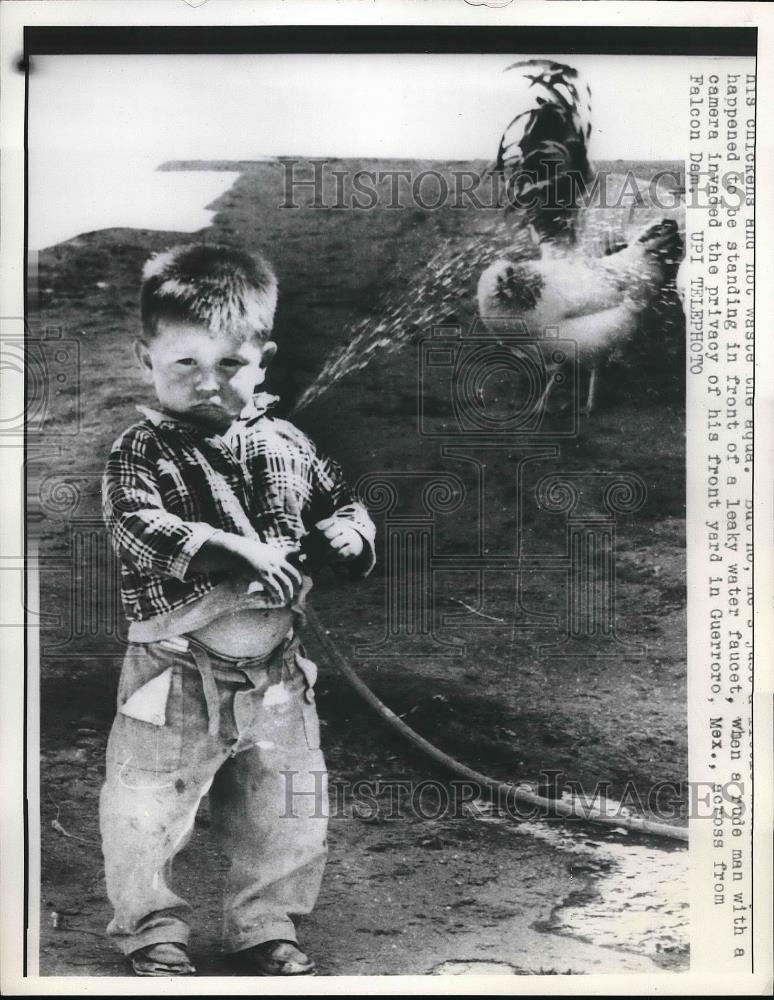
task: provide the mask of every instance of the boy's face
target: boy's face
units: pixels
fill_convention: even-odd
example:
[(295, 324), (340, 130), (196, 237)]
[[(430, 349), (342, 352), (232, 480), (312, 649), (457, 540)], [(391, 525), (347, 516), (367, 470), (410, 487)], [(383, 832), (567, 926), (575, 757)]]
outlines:
[(205, 325), (186, 322), (162, 322), (154, 338), (149, 343), (137, 342), (136, 352), (147, 381), (153, 384), (159, 404), (168, 413), (196, 421), (218, 432), (225, 430), (251, 399), (256, 387), (264, 382), (266, 367), (276, 351), (276, 344), (255, 339), (246, 340), (228, 333), (214, 333)]

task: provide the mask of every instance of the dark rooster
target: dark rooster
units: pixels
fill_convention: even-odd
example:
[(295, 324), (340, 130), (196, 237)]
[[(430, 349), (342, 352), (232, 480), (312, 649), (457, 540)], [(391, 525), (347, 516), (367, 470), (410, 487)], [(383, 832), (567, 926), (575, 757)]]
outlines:
[[(506, 217), (520, 229), (527, 227), (537, 245), (539, 260), (498, 259), (482, 272), (478, 285), (478, 305), (481, 318), (490, 331), (503, 333), (526, 328), (533, 338), (543, 337), (547, 329), (576, 343), (578, 359), (591, 370), (585, 410), (589, 414), (594, 406), (598, 366), (639, 330), (642, 316), (658, 302), (666, 285), (672, 281), (684, 246), (675, 220), (663, 218), (644, 227), (629, 245), (617, 239), (605, 218), (597, 227), (606, 240), (592, 249), (590, 213), (583, 199), (593, 178), (586, 148), (590, 134), (591, 92), (587, 86), (579, 89), (576, 69), (552, 61), (533, 59), (512, 64), (508, 69), (534, 69), (523, 74), (536, 91), (534, 106), (512, 119), (501, 138), (494, 170), (503, 180)], [(544, 405), (555, 381), (551, 372), (539, 405)]]

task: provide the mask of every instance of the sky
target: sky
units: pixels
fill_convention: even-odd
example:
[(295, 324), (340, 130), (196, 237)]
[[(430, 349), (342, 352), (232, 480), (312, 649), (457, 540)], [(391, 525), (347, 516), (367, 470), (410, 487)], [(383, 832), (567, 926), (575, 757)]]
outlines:
[[(31, 79), (31, 137), (40, 148), (91, 150), (141, 148), (165, 157), (355, 156), (466, 159), (493, 156), (500, 133), (519, 107), (525, 87), (517, 72), (502, 71), (520, 55), (225, 55), (48, 56), (37, 59)], [(674, 114), (687, 92), (688, 67), (681, 57), (564, 56), (593, 87), (593, 155), (599, 158), (671, 158), (681, 146), (679, 115)]]
[[(504, 126), (525, 106), (526, 85), (516, 71), (502, 72), (519, 54), (508, 55), (204, 55), (40, 56), (31, 68), (29, 98), (30, 248), (41, 248), (80, 233), (117, 224), (192, 231), (208, 224), (204, 206), (232, 183), (230, 176), (187, 177), (178, 173), (174, 199), (170, 197), (170, 179), (153, 172), (168, 159), (254, 159), (279, 156), (398, 157), (441, 159), (493, 159)], [(565, 56), (592, 87), (592, 159), (682, 159), (685, 142), (688, 65), (681, 57)]]

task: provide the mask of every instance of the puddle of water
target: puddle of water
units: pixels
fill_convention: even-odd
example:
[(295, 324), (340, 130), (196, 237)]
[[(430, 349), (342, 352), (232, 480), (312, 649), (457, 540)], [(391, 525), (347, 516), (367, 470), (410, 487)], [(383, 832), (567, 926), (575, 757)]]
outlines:
[(685, 849), (663, 850), (643, 845), (593, 840), (566, 830), (538, 829), (538, 824), (523, 823), (513, 832), (551, 841), (560, 849), (589, 860), (589, 867), (581, 861), (580, 870), (584, 878), (591, 873), (593, 892), (570, 896), (553, 914), (549, 930), (589, 940), (597, 945), (621, 948), (646, 955), (657, 962), (669, 956), (687, 956), (689, 938), (688, 869), (689, 854)]
[(442, 963), (431, 970), (431, 974), (438, 975), (485, 975), (498, 974), (515, 975), (515, 970), (509, 963), (469, 960), (470, 961), (449, 961)]
[(489, 821), (501, 823), (515, 835), (533, 837), (576, 859), (580, 891), (569, 895), (554, 911), (544, 928), (550, 932), (568, 935), (601, 946), (623, 949), (645, 955), (658, 964), (686, 965), (689, 945), (689, 907), (688, 878), (689, 854), (685, 847), (666, 849), (640, 843), (628, 843), (589, 833), (589, 828), (577, 831), (568, 826), (526, 821), (516, 824), (506, 818), (487, 817)]
[(134, 228), (178, 232), (195, 232), (210, 225), (214, 212), (206, 208), (233, 185), (240, 173), (224, 171), (159, 171), (157, 158), (150, 159), (143, 156), (78, 156), (55, 158), (39, 154), (30, 158), (29, 194), (29, 247), (33, 251), (52, 246), (85, 233), (110, 228)]

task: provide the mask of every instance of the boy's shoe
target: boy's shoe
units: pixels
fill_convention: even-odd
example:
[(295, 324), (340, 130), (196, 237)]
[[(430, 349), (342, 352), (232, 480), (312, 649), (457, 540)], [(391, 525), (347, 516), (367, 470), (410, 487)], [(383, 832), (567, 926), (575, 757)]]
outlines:
[(232, 954), (229, 958), (229, 965), (235, 970), (245, 975), (273, 976), (314, 975), (316, 970), (313, 960), (301, 951), (294, 942), (283, 940), (270, 940), (253, 947)]
[(137, 976), (170, 976), (193, 975), (196, 971), (184, 947), (176, 943), (160, 943), (141, 948), (131, 953), (130, 958), (133, 971)]

